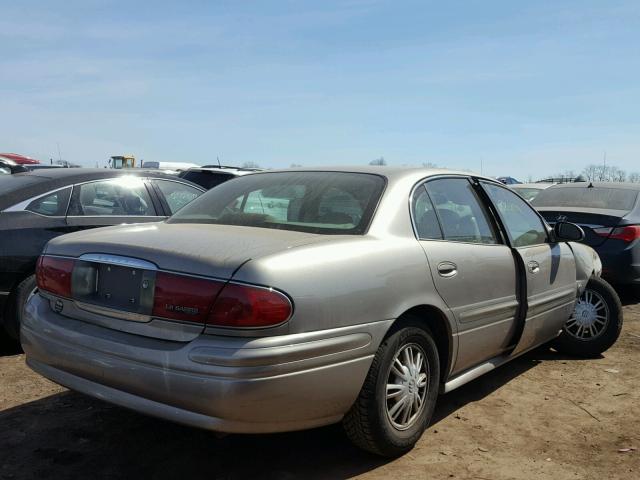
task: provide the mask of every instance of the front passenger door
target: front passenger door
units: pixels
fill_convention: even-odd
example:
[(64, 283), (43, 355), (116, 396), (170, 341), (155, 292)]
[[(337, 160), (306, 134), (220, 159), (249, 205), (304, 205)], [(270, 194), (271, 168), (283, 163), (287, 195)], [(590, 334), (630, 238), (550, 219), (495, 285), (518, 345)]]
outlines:
[(517, 354), (550, 340), (557, 335), (572, 312), (576, 299), (576, 284), (575, 261), (572, 251), (566, 243), (553, 243), (549, 241), (547, 228), (538, 214), (529, 204), (509, 189), (483, 180), (481, 184), (495, 207), (506, 231), (512, 248), (520, 258), (526, 286), (526, 319), (522, 334), (513, 354)]

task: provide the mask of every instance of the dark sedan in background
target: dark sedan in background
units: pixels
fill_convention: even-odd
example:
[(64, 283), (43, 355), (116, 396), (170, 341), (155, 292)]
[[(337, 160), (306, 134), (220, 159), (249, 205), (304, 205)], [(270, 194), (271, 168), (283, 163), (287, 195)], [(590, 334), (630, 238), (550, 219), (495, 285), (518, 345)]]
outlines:
[(594, 248), (600, 256), (603, 266), (603, 275), (610, 283), (640, 285), (640, 203), (639, 198), (640, 184), (626, 183), (612, 183), (583, 182), (553, 186), (538, 194), (531, 203), (550, 224), (566, 221), (580, 225), (586, 233), (583, 242)]
[(139, 170), (73, 169), (61, 168), (0, 176), (0, 324), (11, 337), (18, 339), (18, 328), (23, 305), (35, 288), (34, 273), (37, 259), (46, 243), (51, 239), (60, 235), (84, 229), (121, 224), (162, 221), (205, 191), (199, 186), (174, 176), (152, 171)]

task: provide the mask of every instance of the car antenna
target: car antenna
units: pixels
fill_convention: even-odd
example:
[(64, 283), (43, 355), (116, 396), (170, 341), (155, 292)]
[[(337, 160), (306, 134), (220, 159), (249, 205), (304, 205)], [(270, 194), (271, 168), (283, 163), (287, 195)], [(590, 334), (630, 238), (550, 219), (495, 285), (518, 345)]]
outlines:
[(217, 160), (219, 168), (221, 168), (220, 159), (219, 161), (219, 156), (217, 156)]
[(593, 182), (591, 180), (589, 184), (587, 187), (588, 188), (594, 188)]

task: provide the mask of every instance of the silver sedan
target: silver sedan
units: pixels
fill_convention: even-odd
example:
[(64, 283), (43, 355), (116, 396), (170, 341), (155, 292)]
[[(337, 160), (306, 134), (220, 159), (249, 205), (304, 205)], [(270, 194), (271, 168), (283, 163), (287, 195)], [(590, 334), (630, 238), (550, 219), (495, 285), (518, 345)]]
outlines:
[(70, 234), (50, 240), (37, 265), (38, 292), (27, 302), (20, 334), (30, 368), (71, 389), (150, 415), (221, 432), (250, 433), (304, 429), (342, 421), (348, 436), (361, 448), (391, 457), (410, 450), (429, 424), (439, 393), (446, 393), (548, 341), (561, 352), (587, 356), (599, 355), (616, 341), (622, 325), (621, 305), (614, 290), (600, 278), (601, 264), (595, 251), (580, 243), (584, 233), (574, 224), (559, 223), (552, 228), (519, 196), (493, 179), (446, 171), (370, 167), (265, 172), (234, 179), (206, 193), (164, 223), (121, 226)]

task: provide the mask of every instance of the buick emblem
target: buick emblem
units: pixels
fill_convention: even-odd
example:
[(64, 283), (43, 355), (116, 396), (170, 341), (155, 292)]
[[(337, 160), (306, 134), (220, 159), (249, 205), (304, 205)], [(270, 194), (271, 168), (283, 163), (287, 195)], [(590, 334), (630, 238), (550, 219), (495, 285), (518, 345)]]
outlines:
[(64, 305), (62, 300), (58, 299), (57, 298), (54, 304), (54, 310), (57, 314), (58, 313), (62, 312)]

